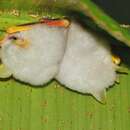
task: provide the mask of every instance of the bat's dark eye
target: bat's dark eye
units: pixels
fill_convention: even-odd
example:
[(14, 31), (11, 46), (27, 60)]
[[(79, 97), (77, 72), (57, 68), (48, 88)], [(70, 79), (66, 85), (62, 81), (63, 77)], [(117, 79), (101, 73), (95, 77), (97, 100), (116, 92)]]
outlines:
[(19, 38), (15, 36), (10, 36), (9, 39), (12, 40), (17, 40)]

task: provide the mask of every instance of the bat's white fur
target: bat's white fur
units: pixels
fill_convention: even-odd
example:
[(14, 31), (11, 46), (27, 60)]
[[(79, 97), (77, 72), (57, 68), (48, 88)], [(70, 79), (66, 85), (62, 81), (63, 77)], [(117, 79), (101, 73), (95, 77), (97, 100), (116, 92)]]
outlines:
[(27, 39), (29, 42), (29, 47), (27, 48), (22, 48), (12, 42), (14, 41), (9, 39), (3, 44), (2, 49), (2, 61), (10, 70), (15, 78), (30, 84), (35, 85), (41, 85), (46, 83), (52, 79), (57, 74), (60, 62), (64, 53), (65, 46), (66, 32), (66, 31), (68, 31), (63, 28), (54, 27), (50, 27), (46, 25), (42, 25), (38, 24), (40, 25), (35, 25), (31, 30), (20, 32), (13, 35), (20, 38)]
[(104, 93), (104, 90), (115, 83), (116, 77), (115, 66), (112, 61), (112, 57), (110, 49), (107, 42), (100, 37), (85, 29), (78, 24), (76, 23), (72, 23), (70, 27), (69, 32), (66, 51), (63, 59), (61, 63), (60, 70), (57, 76), (58, 81), (59, 81), (63, 84), (71, 89), (84, 93), (90, 93), (97, 97), (98, 95), (100, 98), (100, 94)]
[(84, 93), (91, 93), (100, 100), (101, 94), (104, 90), (110, 86), (115, 83), (116, 77), (115, 66), (112, 61), (111, 52), (107, 42), (100, 37), (97, 36), (91, 32), (85, 29), (80, 25), (74, 22), (72, 22), (69, 29), (54, 27), (50, 27), (46, 25), (35, 25), (31, 30), (20, 32), (13, 35), (20, 38), (27, 39), (30, 43), (29, 48), (22, 48), (17, 45), (13, 43), (13, 40), (9, 39), (2, 45), (2, 61), (6, 66), (12, 73), (15, 78), (27, 83), (34, 85), (41, 85), (46, 83), (52, 79), (55, 78), (61, 83), (67, 87), (74, 90)]

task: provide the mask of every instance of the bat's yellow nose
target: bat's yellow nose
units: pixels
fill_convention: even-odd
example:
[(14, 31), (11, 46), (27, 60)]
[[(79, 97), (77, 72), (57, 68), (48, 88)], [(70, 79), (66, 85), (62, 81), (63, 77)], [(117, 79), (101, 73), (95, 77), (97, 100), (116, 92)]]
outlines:
[(9, 28), (5, 31), (10, 34), (22, 31), (30, 30), (32, 27), (30, 26), (14, 26)]

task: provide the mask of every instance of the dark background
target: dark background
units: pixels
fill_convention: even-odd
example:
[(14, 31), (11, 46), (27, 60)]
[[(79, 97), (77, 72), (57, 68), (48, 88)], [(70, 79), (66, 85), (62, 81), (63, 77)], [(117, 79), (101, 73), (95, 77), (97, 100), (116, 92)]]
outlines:
[(107, 13), (119, 22), (119, 23), (124, 24), (130, 24), (130, 0), (92, 0), (105, 10), (106, 14)]
[[(93, 1), (98, 5), (108, 14), (121, 24), (130, 24), (130, 0), (91, 0)], [(122, 62), (130, 68), (130, 48), (126, 46), (120, 42), (115, 39), (109, 39), (109, 41), (113, 44), (112, 49), (114, 54), (115, 53), (117, 55), (121, 58)]]

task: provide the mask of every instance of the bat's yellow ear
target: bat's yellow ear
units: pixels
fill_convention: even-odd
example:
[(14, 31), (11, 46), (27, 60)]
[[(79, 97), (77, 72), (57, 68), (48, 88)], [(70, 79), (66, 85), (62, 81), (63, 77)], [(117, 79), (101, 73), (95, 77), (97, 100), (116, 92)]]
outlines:
[(121, 59), (117, 56), (116, 55), (112, 55), (112, 60), (114, 64), (119, 65), (121, 63)]
[(10, 27), (5, 31), (10, 34), (22, 31), (30, 30), (32, 27), (28, 25), (24, 26), (16, 26)]

